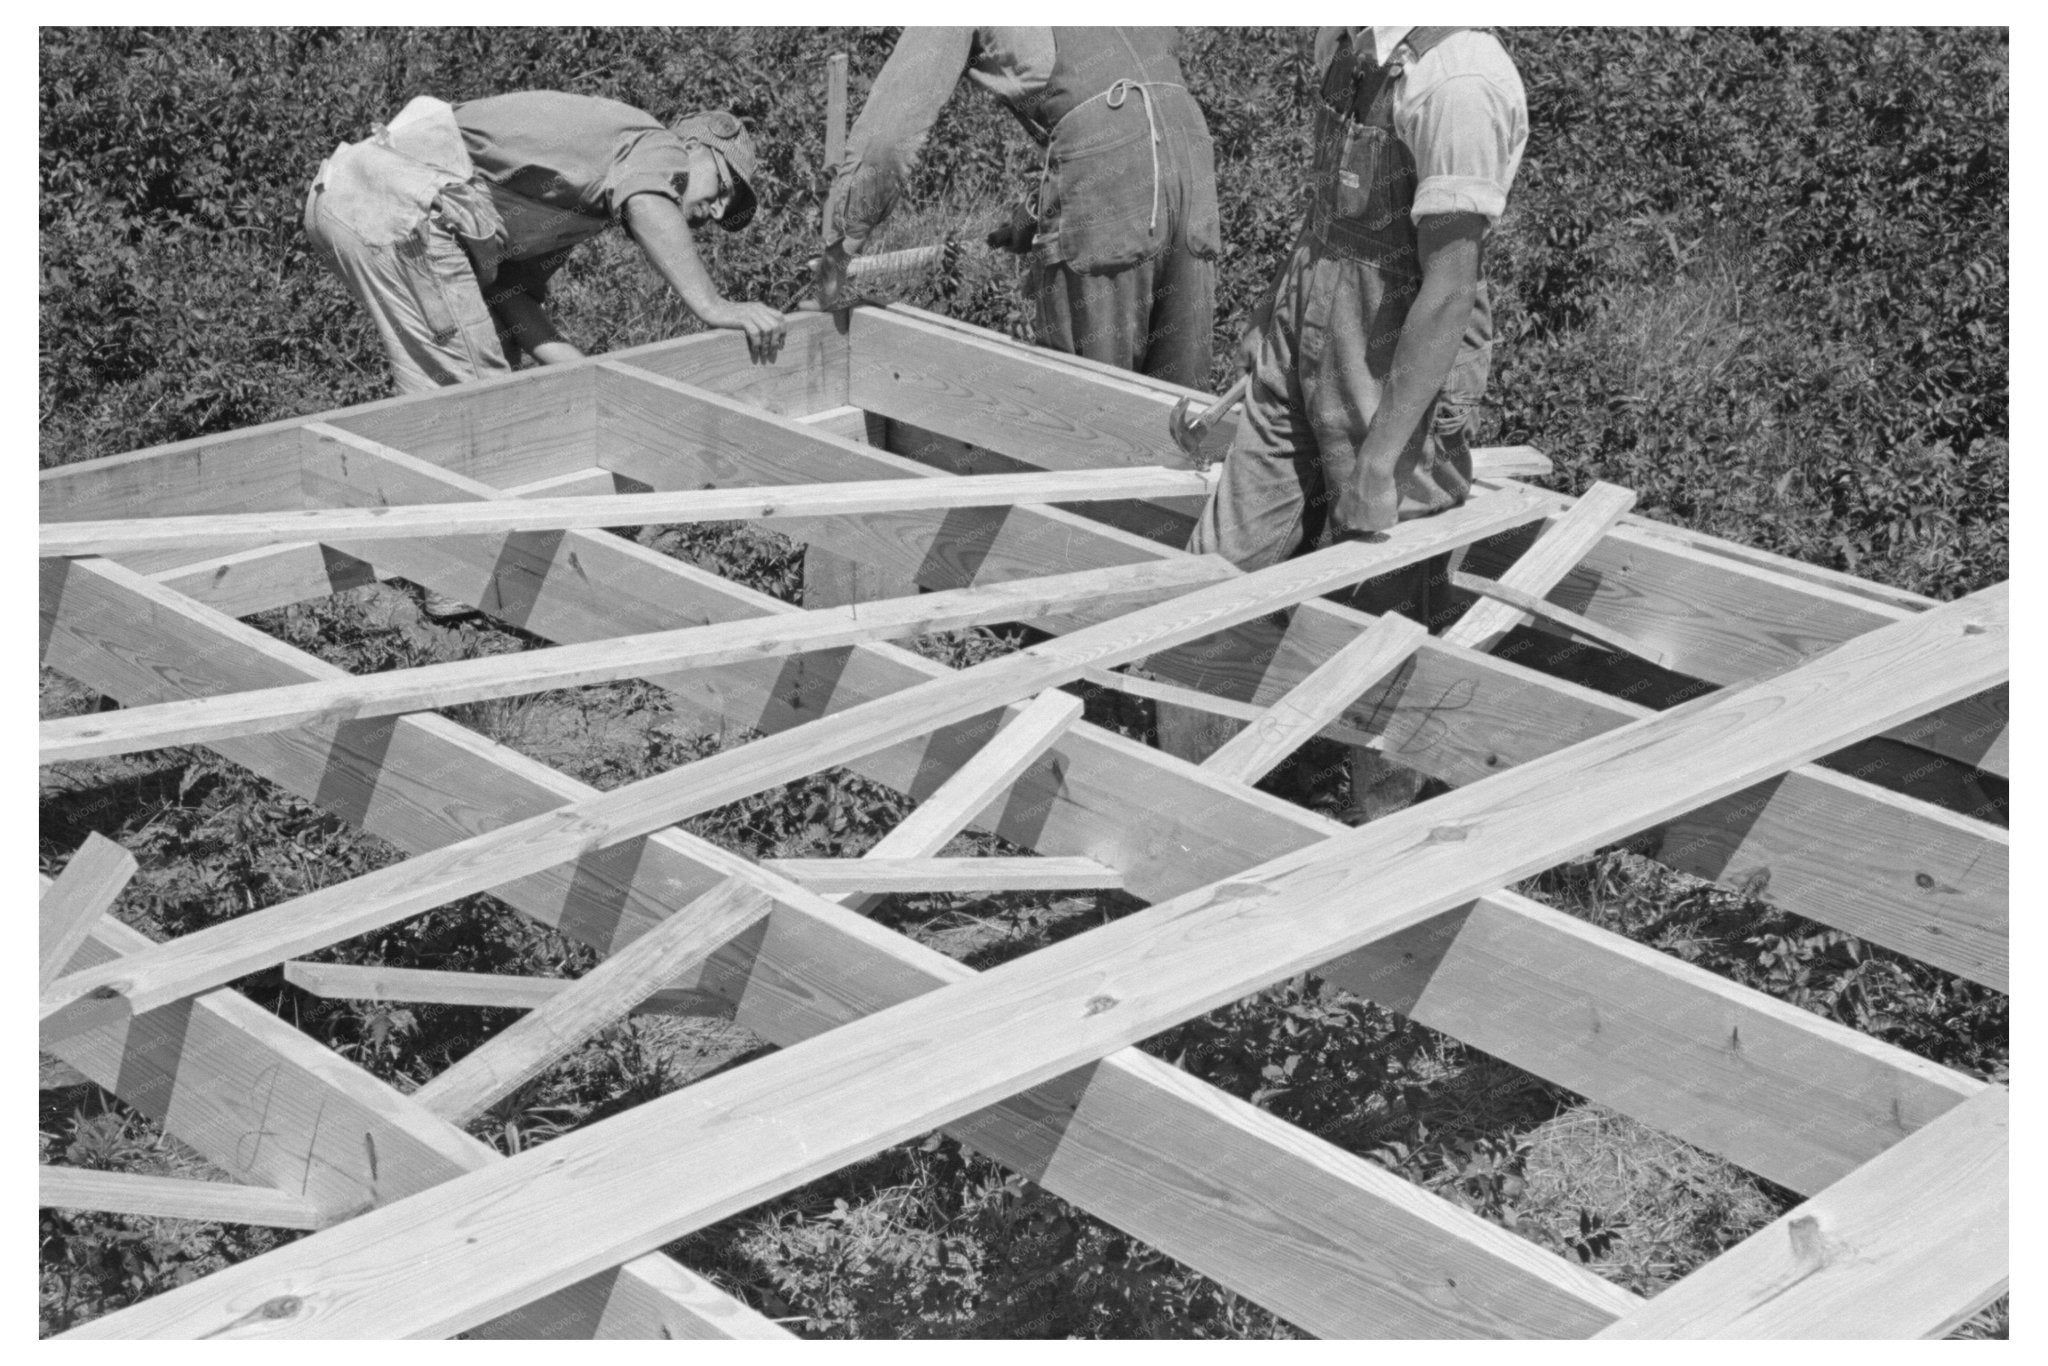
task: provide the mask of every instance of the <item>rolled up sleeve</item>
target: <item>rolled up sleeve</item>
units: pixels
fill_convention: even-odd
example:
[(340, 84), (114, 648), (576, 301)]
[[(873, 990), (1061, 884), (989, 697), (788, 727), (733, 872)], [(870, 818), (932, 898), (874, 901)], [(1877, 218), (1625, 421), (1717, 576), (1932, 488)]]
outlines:
[(1411, 214), (1418, 221), (1427, 216), (1457, 213), (1479, 214), (1493, 223), (1503, 212), (1529, 136), (1526, 99), (1518, 74), (1496, 41), (1483, 35), (1458, 35), (1482, 40), (1454, 50), (1455, 38), (1430, 55), (1444, 59), (1443, 67), (1396, 111), (1397, 133), (1414, 155), (1418, 181)]

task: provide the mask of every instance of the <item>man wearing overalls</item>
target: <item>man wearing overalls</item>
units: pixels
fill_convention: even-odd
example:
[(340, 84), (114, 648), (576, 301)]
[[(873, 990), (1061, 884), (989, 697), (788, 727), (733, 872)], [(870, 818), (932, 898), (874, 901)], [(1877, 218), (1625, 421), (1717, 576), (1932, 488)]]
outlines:
[(1168, 28), (907, 28), (876, 81), (849, 138), (824, 210), (827, 250), (840, 264), (863, 249), (893, 209), (929, 131), (963, 73), (999, 99), (1048, 152), (1034, 225), (999, 228), (989, 243), (1031, 253), (1027, 285), (1035, 306), (1037, 340), (1045, 346), (1192, 387), (1208, 386), (1213, 332), (1215, 260), (1220, 248), (1212, 149), (1204, 118), (1181, 80), (1178, 31)]
[[(1526, 101), (1518, 73), (1495, 37), (1466, 28), (1370, 27), (1320, 30), (1313, 51), (1319, 84), (1309, 202), (1302, 231), (1270, 294), (1256, 312), (1241, 349), (1252, 381), (1220, 483), (1192, 533), (1190, 552), (1218, 553), (1245, 570), (1263, 568), (1342, 538), (1376, 533), (1462, 503), (1473, 477), (1468, 434), (1487, 381), (1493, 332), (1480, 258), (1484, 234), (1502, 212), (1528, 138)], [(1437, 563), (1367, 583), (1350, 597), (1362, 611), (1401, 611), (1428, 624)], [(1214, 746), (1196, 719), (1162, 720), (1161, 745), (1190, 758)], [(1368, 753), (1354, 771), (1354, 807), (1366, 807), (1361, 788), (1382, 783), (1385, 767)]]

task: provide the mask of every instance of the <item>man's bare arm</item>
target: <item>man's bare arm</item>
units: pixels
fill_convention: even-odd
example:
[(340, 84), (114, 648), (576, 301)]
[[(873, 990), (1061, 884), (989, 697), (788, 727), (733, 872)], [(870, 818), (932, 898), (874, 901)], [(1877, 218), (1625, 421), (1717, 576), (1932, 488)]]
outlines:
[(623, 216), (626, 229), (685, 305), (710, 327), (742, 330), (746, 335), (750, 353), (757, 362), (772, 361), (782, 345), (785, 323), (782, 313), (759, 302), (733, 302), (720, 295), (701, 261), (684, 207), (658, 193), (640, 193), (627, 200)]
[(1426, 216), (1418, 225), (1418, 253), (1424, 274), (1421, 287), (1409, 311), (1396, 349), (1388, 385), (1360, 452), (1359, 474), (1373, 473), (1370, 485), (1338, 489), (1337, 523), (1351, 530), (1386, 530), (1396, 525), (1398, 500), (1391, 478), (1398, 458), (1429, 413), (1452, 368), (1477, 297), (1481, 243), (1487, 220), (1477, 213)]

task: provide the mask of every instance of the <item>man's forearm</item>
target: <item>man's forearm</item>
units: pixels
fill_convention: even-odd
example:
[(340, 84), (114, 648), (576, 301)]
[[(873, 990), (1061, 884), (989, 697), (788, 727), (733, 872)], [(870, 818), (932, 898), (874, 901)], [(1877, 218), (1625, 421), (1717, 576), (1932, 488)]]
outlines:
[(637, 195), (628, 201), (625, 219), (628, 230), (658, 272), (696, 317), (707, 320), (724, 301), (703, 265), (685, 215), (673, 202), (656, 195)]
[(1392, 363), (1389, 380), (1359, 455), (1368, 468), (1389, 469), (1425, 419), (1449, 376), (1476, 301), (1476, 281), (1447, 276), (1425, 280), (1407, 315)]

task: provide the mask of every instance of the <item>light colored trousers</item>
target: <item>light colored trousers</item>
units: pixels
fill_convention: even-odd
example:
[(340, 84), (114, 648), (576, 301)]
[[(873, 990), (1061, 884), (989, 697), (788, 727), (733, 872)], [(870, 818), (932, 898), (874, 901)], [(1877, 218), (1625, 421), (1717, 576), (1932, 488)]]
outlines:
[(417, 393), (512, 371), (468, 254), (442, 216), (438, 192), (455, 181), (447, 173), (403, 155), (374, 138), (338, 148), (319, 171), (306, 199), (304, 226), (316, 253), (372, 318), (400, 393)]

